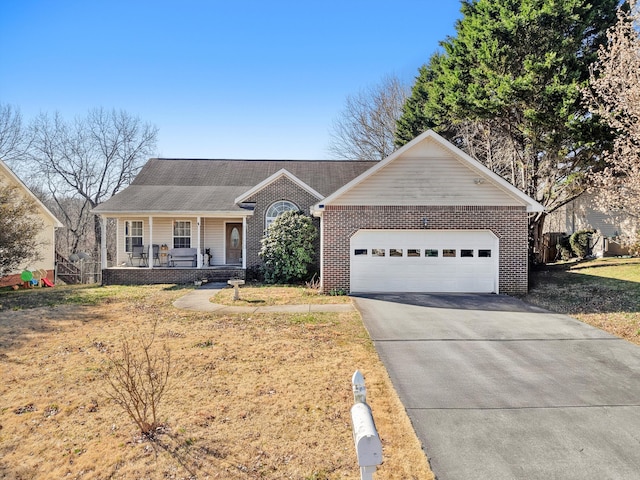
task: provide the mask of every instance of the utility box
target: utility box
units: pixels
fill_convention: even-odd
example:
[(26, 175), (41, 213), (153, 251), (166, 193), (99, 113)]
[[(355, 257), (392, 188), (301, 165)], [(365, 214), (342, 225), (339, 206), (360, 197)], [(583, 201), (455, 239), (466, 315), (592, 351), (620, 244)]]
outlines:
[(365, 403), (355, 403), (351, 409), (351, 414), (355, 447), (359, 466), (364, 467), (380, 465), (382, 462), (382, 445), (376, 429), (370, 407)]

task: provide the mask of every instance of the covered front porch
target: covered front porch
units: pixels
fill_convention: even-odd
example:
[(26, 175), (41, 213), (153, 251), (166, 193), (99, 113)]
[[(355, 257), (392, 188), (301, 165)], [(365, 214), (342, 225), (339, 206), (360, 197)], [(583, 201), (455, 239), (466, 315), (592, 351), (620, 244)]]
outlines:
[(226, 281), (230, 279), (244, 279), (246, 266), (246, 245), (247, 215), (221, 216), (169, 216), (158, 214), (156, 215), (132, 215), (112, 218), (116, 220), (116, 241), (115, 256), (111, 247), (111, 257), (108, 262), (106, 239), (107, 235), (106, 227), (108, 216), (102, 216), (102, 257), (103, 284), (188, 283), (201, 280), (212, 281)]

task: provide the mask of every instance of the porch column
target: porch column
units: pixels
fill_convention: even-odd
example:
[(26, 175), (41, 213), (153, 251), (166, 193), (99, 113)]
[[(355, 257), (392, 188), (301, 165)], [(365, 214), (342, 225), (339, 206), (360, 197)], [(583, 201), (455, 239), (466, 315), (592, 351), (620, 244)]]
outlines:
[(323, 277), (324, 257), (324, 222), (323, 216), (324, 215), (320, 214), (320, 266), (319, 264), (320, 270), (320, 291), (324, 293), (323, 287), (323, 283), (324, 275)]
[(247, 251), (246, 247), (247, 241), (247, 217), (243, 215), (243, 230), (242, 237), (243, 241), (242, 250), (242, 268), (246, 270), (246, 265)]
[(201, 227), (200, 229), (201, 222), (201, 218), (199, 215), (197, 218), (197, 232), (196, 236), (197, 240), (197, 268), (202, 268), (202, 264), (201, 243)]
[(101, 238), (101, 269), (105, 269), (108, 268), (107, 255), (107, 250), (106, 239), (107, 235), (106, 228), (106, 224), (107, 218), (103, 215), (100, 216)]
[(149, 236), (148, 255), (147, 262), (150, 269), (153, 267), (153, 217), (149, 216), (148, 220), (149, 230)]

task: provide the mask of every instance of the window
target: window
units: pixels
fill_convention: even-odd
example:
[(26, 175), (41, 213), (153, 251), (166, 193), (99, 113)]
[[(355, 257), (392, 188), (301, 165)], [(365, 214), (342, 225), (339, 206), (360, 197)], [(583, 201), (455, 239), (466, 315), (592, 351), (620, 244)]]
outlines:
[(407, 252), (407, 256), (410, 257), (420, 257), (420, 249), (408, 249)]
[(143, 245), (143, 221), (125, 221), (125, 252), (132, 252), (132, 247), (134, 246)]
[(362, 255), (366, 256), (368, 253), (367, 249), (355, 249), (354, 251), (354, 255), (357, 256), (362, 256)]
[(276, 217), (283, 213), (287, 211), (298, 211), (299, 209), (295, 204), (289, 201), (281, 200), (274, 203), (268, 208), (266, 212), (265, 225), (265, 229), (269, 227)]
[(443, 249), (442, 257), (456, 257), (456, 250), (454, 249)]
[(403, 255), (403, 250), (401, 249), (390, 249), (389, 252), (389, 256), (392, 257), (402, 257)]
[(491, 257), (491, 250), (489, 249), (482, 249), (478, 250), (478, 257), (483, 258), (487, 258)]
[(425, 249), (425, 257), (438, 257), (438, 250), (436, 249)]
[(191, 248), (191, 221), (175, 221), (173, 229), (173, 248)]
[(463, 257), (467, 258), (475, 256), (473, 254), (473, 250), (469, 249), (461, 249), (461, 253), (460, 256)]
[(372, 249), (372, 256), (377, 257), (384, 257), (385, 255), (385, 249)]

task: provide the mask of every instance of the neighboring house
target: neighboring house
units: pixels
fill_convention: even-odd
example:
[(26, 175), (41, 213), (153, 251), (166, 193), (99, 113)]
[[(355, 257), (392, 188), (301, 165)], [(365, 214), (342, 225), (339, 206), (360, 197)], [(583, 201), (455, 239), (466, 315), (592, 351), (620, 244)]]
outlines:
[(21, 282), (20, 275), (23, 270), (27, 269), (32, 271), (37, 270), (46, 270), (48, 279), (54, 281), (55, 261), (55, 229), (64, 227), (61, 223), (12, 171), (4, 162), (0, 160), (0, 177), (6, 182), (11, 185), (17, 186), (21, 195), (34, 201), (36, 205), (38, 218), (42, 221), (43, 227), (38, 237), (39, 251), (40, 260), (26, 263), (22, 265), (17, 270), (6, 275), (0, 279), (0, 286), (14, 285)]
[[(609, 212), (603, 212), (597, 205), (594, 194), (586, 193), (548, 215), (545, 224), (545, 232), (555, 237), (559, 234), (570, 235), (581, 230), (594, 230), (592, 252), (596, 257), (623, 255), (628, 254), (628, 249), (626, 245), (635, 240), (638, 232), (638, 221), (634, 218), (623, 213)], [(554, 257), (548, 260), (553, 261)]]
[[(117, 254), (113, 268), (108, 268), (103, 244), (103, 283), (174, 283), (201, 279), (216, 280), (244, 277), (246, 270), (260, 264), (258, 253), (264, 230), (278, 214), (291, 208), (313, 213), (320, 231), (319, 247), (321, 282), (324, 291), (364, 292), (403, 291), (524, 293), (527, 289), (528, 273), (527, 214), (542, 211), (543, 207), (441, 137), (429, 130), (380, 162), (346, 161), (149, 160), (131, 185), (93, 210), (103, 218), (117, 219)], [(197, 253), (194, 267), (167, 266), (166, 255), (142, 264), (148, 268), (130, 268), (137, 263), (129, 255), (134, 245), (165, 245), (169, 248), (193, 248)]]

